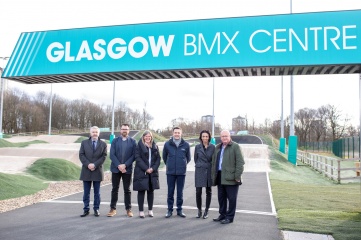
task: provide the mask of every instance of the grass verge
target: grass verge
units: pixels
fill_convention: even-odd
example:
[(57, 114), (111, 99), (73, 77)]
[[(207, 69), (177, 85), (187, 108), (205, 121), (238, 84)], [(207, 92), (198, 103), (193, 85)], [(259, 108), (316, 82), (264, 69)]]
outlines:
[(51, 181), (59, 181), (74, 180), (78, 180), (80, 175), (81, 168), (75, 164), (66, 160), (60, 159), (46, 158), (48, 159), (40, 159), (36, 161), (27, 169), (27, 173), (31, 174), (40, 179)]
[[(361, 227), (361, 188), (360, 183), (344, 184), (338, 184), (324, 177), (319, 173), (304, 165), (294, 166), (287, 161), (284, 156), (270, 146), (270, 151), (271, 169), (270, 178), (273, 196), (279, 220), (279, 228), (283, 230), (297, 231), (324, 234), (331, 234), (336, 240), (353, 239), (360, 239)], [(271, 141), (264, 141), (268, 143)]]
[(80, 143), (84, 140), (86, 140), (90, 138), (88, 137), (80, 137), (73, 143)]
[(48, 187), (48, 183), (43, 183), (45, 182), (41, 180), (33, 177), (32, 176), (28, 176), (13, 174), (0, 173), (0, 200), (2, 200), (19, 197), (36, 193), (37, 192), (47, 188)]
[(28, 146), (32, 144), (47, 143), (46, 141), (38, 140), (34, 140), (29, 142), (25, 142), (13, 143), (7, 141), (3, 139), (0, 139), (0, 148), (5, 147), (24, 147)]

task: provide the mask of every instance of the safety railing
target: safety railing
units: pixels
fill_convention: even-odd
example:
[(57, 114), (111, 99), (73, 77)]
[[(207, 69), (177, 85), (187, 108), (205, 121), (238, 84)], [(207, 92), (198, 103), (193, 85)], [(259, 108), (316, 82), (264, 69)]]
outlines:
[(331, 157), (314, 154), (302, 151), (297, 151), (297, 159), (303, 163), (311, 167), (325, 176), (340, 183), (345, 180), (350, 180), (361, 179), (360, 174), (361, 169), (360, 168), (360, 158), (348, 159), (339, 159)]

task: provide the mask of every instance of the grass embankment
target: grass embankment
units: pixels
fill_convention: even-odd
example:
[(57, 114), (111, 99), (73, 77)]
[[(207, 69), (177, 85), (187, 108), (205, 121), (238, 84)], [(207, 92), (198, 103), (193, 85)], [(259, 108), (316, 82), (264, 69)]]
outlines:
[(0, 173), (0, 200), (9, 199), (23, 196), (33, 194), (48, 187), (48, 184), (41, 180), (32, 176), (27, 176), (11, 174)]
[[(361, 229), (361, 187), (360, 183), (346, 184), (338, 184), (324, 177), (320, 174), (308, 167), (301, 164), (297, 167), (290, 164), (284, 156), (270, 146), (271, 169), (270, 178), (273, 196), (279, 220), (279, 228), (283, 230), (330, 234), (336, 239), (360, 239)], [(269, 140), (264, 141), (269, 144)]]
[(80, 175), (81, 168), (73, 163), (66, 160), (60, 159), (54, 159), (50, 158), (48, 159), (40, 159), (35, 162), (27, 169), (27, 173), (28, 173), (40, 179), (51, 181), (59, 181), (74, 180), (78, 180)]
[(46, 141), (38, 140), (34, 140), (29, 142), (25, 142), (13, 143), (7, 141), (3, 139), (0, 139), (0, 148), (9, 147), (24, 147), (28, 146), (32, 144), (47, 143)]
[(90, 138), (88, 137), (80, 137), (73, 143), (80, 143), (84, 140), (86, 140)]

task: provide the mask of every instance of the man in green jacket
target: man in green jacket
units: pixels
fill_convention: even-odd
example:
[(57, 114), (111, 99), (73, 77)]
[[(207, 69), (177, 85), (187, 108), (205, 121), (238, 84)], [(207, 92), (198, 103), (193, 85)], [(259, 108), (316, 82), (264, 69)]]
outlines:
[[(235, 215), (238, 191), (239, 187), (242, 183), (241, 180), (241, 176), (243, 172), (245, 163), (239, 146), (237, 143), (232, 141), (230, 136), (230, 132), (226, 130), (221, 132), (221, 143), (217, 145), (212, 160), (212, 176), (213, 186), (217, 186), (218, 192), (219, 212), (220, 214), (218, 218), (214, 218), (213, 220), (226, 224), (232, 223)], [(228, 210), (226, 209), (228, 204)]]

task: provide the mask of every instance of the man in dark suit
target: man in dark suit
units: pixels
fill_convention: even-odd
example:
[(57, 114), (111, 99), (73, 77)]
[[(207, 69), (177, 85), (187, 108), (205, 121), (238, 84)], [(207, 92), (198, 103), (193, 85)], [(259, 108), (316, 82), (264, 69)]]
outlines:
[(118, 199), (118, 194), (120, 182), (121, 178), (123, 180), (124, 198), (126, 213), (129, 218), (133, 216), (131, 209), (131, 193), (130, 188), (132, 173), (132, 169), (135, 158), (136, 145), (136, 141), (129, 136), (129, 124), (122, 124), (120, 133), (121, 135), (113, 140), (111, 144), (110, 154), (111, 164), (110, 169), (112, 173), (112, 186), (111, 197), (110, 210), (107, 216), (112, 218), (116, 213), (116, 206)]
[(219, 212), (219, 217), (212, 220), (219, 222), (223, 224), (228, 224), (233, 222), (235, 214), (236, 208), (237, 198), (239, 186), (241, 183), (241, 176), (243, 172), (245, 163), (239, 146), (237, 143), (232, 141), (230, 136), (230, 132), (226, 130), (221, 132), (221, 139), (222, 143), (218, 144), (213, 155), (212, 164), (212, 184), (213, 186), (217, 185), (218, 192)]
[(100, 196), (100, 182), (104, 180), (104, 172), (102, 166), (106, 158), (107, 154), (107, 144), (99, 138), (100, 131), (98, 127), (94, 126), (90, 128), (90, 135), (89, 139), (82, 141), (79, 153), (79, 158), (82, 164), (82, 168), (80, 178), (83, 182), (84, 193), (83, 198), (84, 205), (82, 217), (89, 215), (89, 210), (90, 194), (91, 186), (93, 183), (94, 193), (94, 204), (93, 202), (94, 215), (98, 217), (99, 216)]

